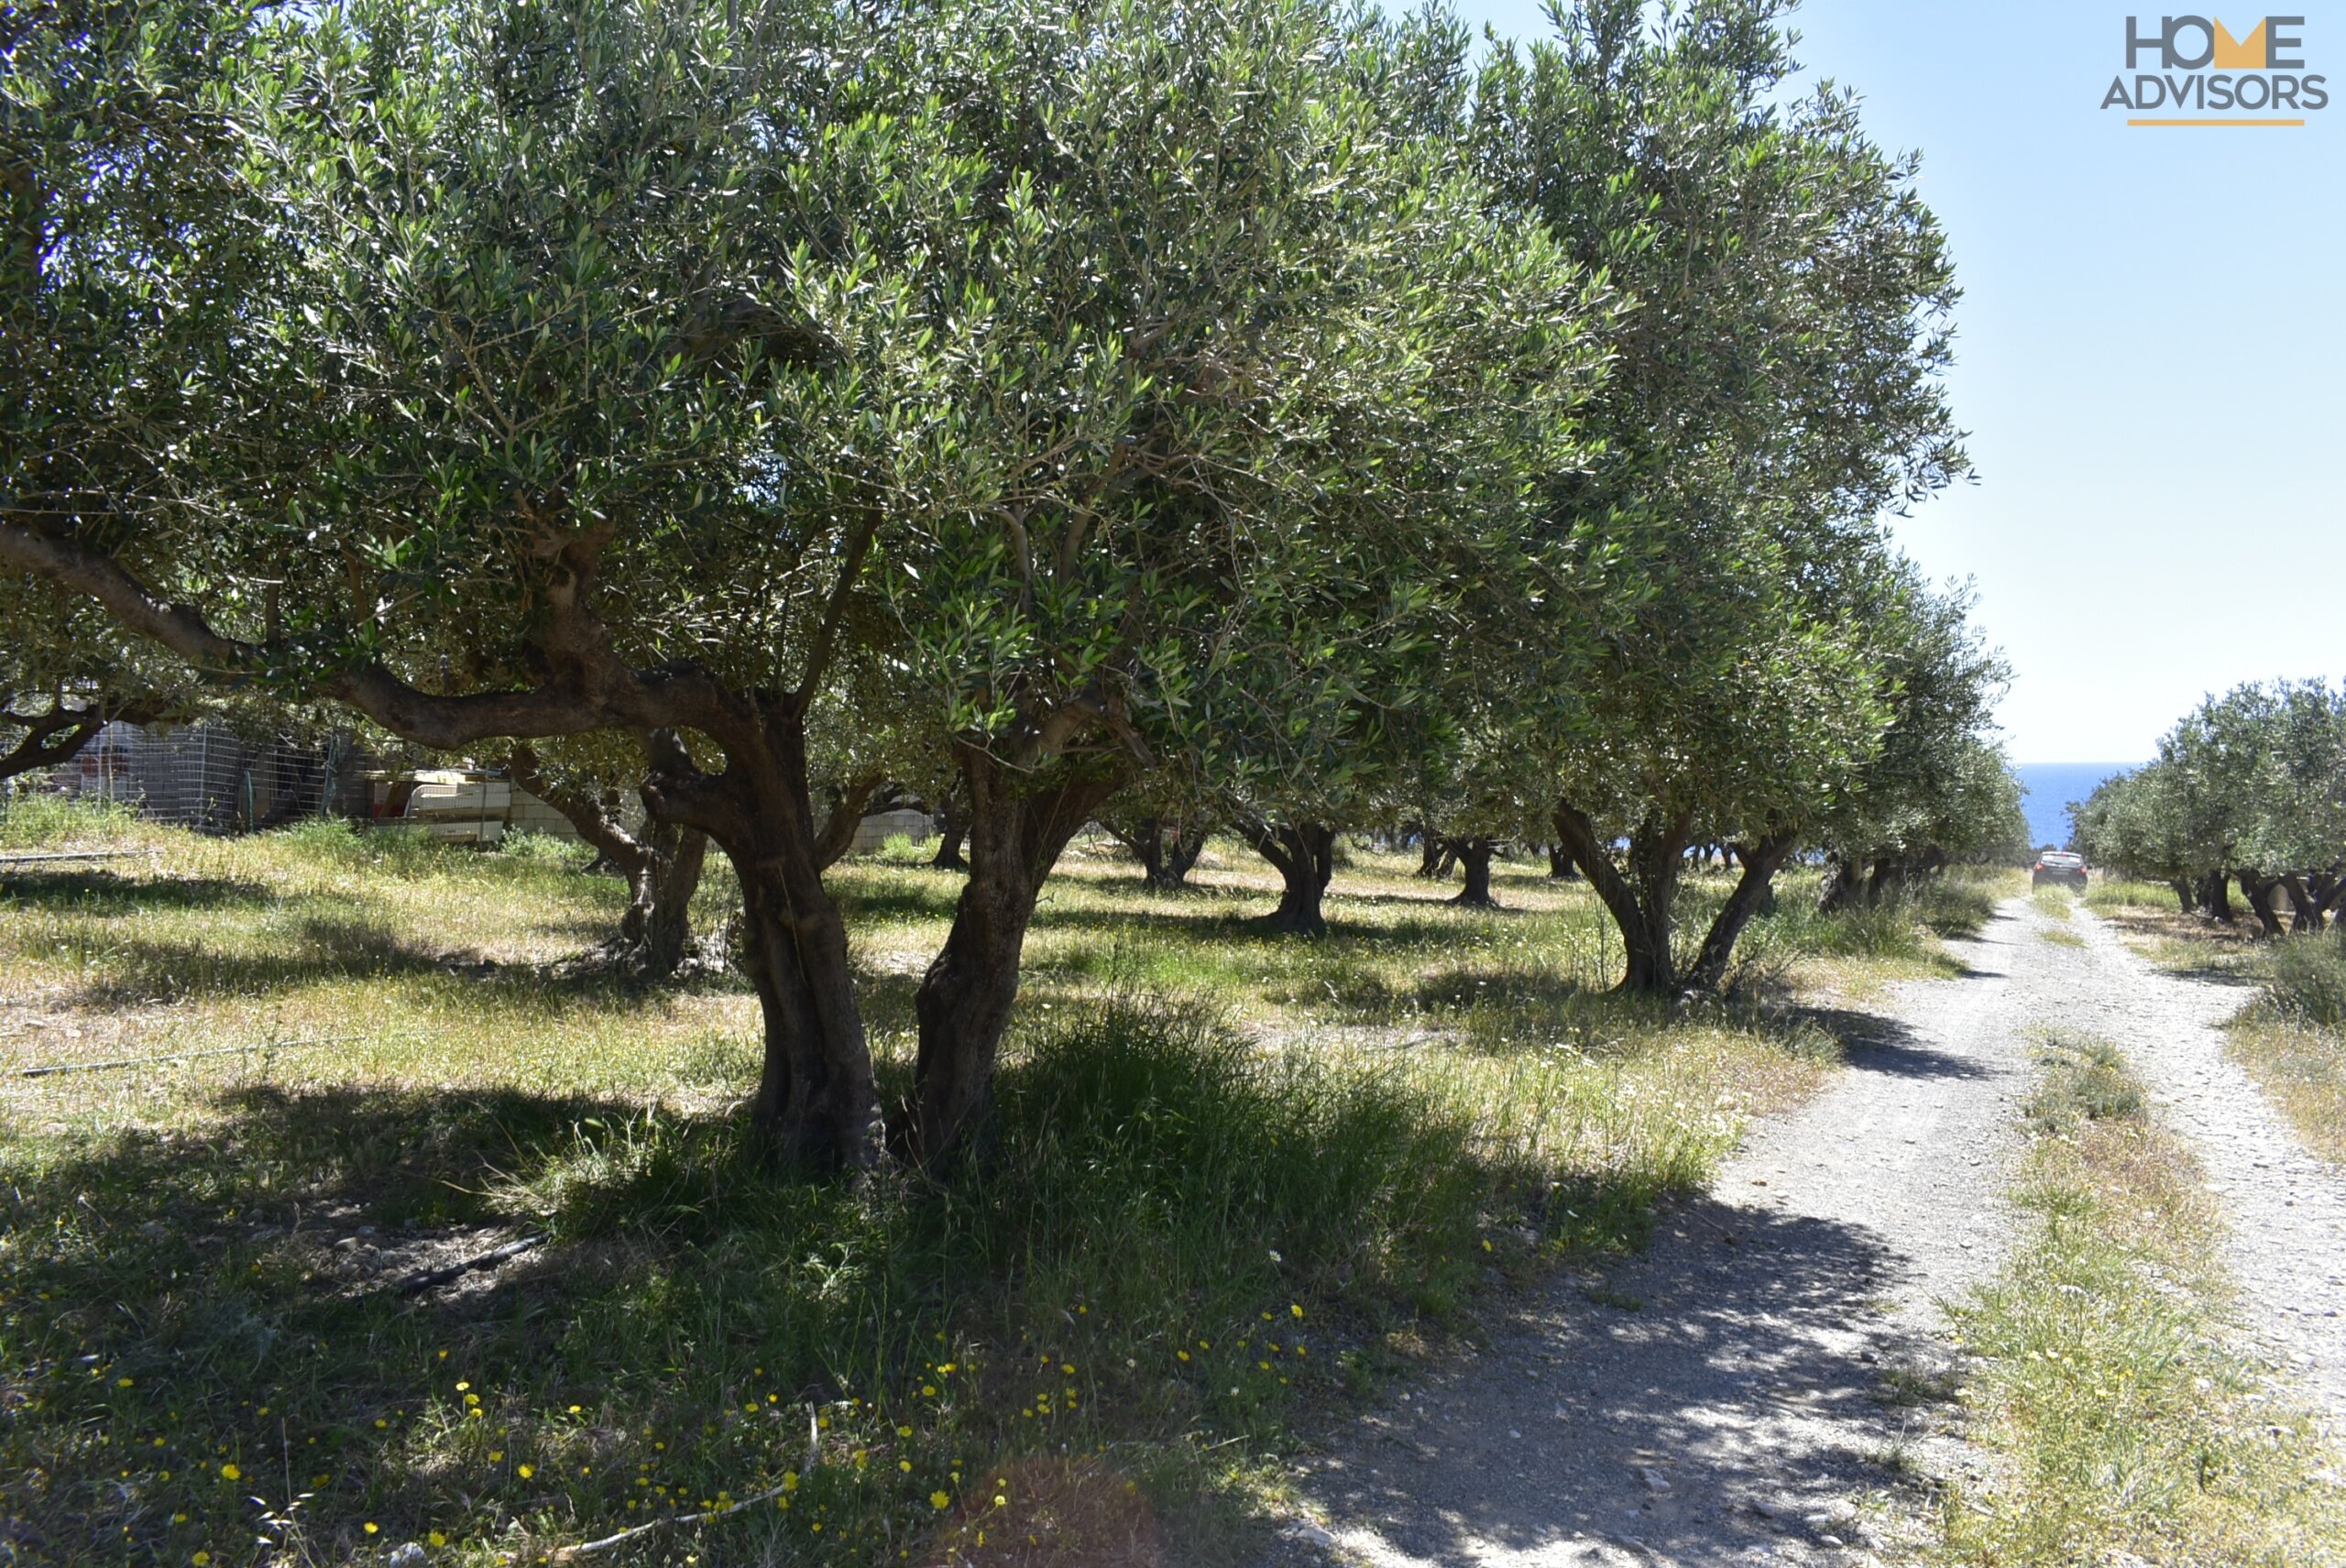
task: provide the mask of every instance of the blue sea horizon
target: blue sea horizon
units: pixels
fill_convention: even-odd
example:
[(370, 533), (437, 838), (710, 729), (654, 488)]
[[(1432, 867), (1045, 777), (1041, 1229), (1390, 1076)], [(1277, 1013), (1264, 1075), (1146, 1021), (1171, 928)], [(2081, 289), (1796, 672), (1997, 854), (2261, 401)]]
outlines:
[(2015, 765), (2014, 771), (2026, 790), (2023, 807), (2028, 821), (2033, 848), (2066, 846), (2069, 835), (2069, 824), (2066, 807), (2069, 802), (2085, 800), (2105, 780), (2144, 765), (2143, 762), (2055, 762)]

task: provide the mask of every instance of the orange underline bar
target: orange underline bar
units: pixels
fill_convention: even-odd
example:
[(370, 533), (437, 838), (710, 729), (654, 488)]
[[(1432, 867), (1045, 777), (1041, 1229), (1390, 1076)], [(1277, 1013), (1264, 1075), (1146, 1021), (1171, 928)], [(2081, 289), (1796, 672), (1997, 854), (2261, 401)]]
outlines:
[(2308, 121), (2300, 118), (2131, 118), (2126, 123), (2131, 126), (2304, 126)]

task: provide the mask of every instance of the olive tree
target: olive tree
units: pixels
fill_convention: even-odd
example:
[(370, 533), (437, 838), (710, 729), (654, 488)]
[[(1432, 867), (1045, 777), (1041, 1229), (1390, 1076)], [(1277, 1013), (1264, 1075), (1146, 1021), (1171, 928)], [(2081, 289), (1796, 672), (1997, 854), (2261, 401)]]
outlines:
[(1523, 720), (1557, 758), (1553, 828), (1623, 929), (1628, 990), (1669, 992), (1681, 983), (1671, 905), (1691, 842), (1736, 842), (1749, 865), (1770, 870), (1872, 754), (1890, 718), (1872, 649), (1842, 612), (1883, 565), (1878, 515), (1921, 499), (1964, 470), (1941, 383), (1955, 288), (1937, 224), (1914, 193), (1913, 161), (1888, 157), (1866, 138), (1852, 98), (1829, 87), (1792, 97), (1789, 45), (1776, 0), (1727, 0), (1656, 9), (1628, 0), (1588, 0), (1557, 12), (1558, 38), (1495, 55), (1484, 69), (1474, 133), (1494, 187), (1548, 223), (1590, 267), (1604, 266), (1628, 296), (1608, 381), (1586, 417), (1603, 454), (1585, 472), (1557, 476), (1550, 510), (1556, 587), (1541, 609), (1582, 630), (1531, 639), (1530, 654), (1562, 654)]

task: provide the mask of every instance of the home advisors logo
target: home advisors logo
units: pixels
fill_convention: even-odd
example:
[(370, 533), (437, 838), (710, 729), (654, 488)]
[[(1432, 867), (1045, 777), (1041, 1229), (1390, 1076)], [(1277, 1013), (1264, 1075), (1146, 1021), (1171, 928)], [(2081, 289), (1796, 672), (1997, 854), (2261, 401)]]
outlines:
[[(2126, 72), (2114, 77), (2100, 106), (2143, 112), (2166, 109), (2173, 117), (2129, 117), (2131, 126), (2304, 126), (2304, 112), (2325, 110), (2329, 102), (2324, 75), (2305, 73), (2303, 16), (2267, 16), (2238, 36), (2220, 20), (2195, 15), (2164, 16), (2154, 29), (2134, 16), (2125, 20)], [(2142, 69), (2154, 62), (2160, 68), (2155, 75)]]

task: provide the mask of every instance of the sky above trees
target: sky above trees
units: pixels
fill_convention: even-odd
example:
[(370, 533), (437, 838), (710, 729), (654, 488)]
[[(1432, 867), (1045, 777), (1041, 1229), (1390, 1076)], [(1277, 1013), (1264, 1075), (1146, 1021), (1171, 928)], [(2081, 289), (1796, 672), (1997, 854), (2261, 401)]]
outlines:
[[(1934, 576), (1978, 580), (1976, 620), (2010, 657), (2016, 676), (2000, 715), (2017, 762), (2146, 760), (2180, 706), (2249, 680), (2346, 674), (2324, 619), (2288, 609), (2293, 585), (2336, 581), (2346, 567), (2335, 446), (2346, 412), (2338, 367), (2346, 358), (2346, 104), (2312, 116), (2304, 129), (2132, 129), (2098, 106), (2119, 61), (2130, 1), (1808, 0), (1795, 17), (1803, 63), (1863, 93), (1868, 128), (1887, 146), (1922, 151), (1921, 192), (1946, 225), (1964, 291), (1951, 389), (1979, 475), (1898, 524), (1899, 540)], [(2346, 81), (2346, 16), (2310, 15), (2304, 31), (2309, 69)], [(1543, 27), (1534, 0), (1474, 0), (1464, 14), (1519, 37)]]

